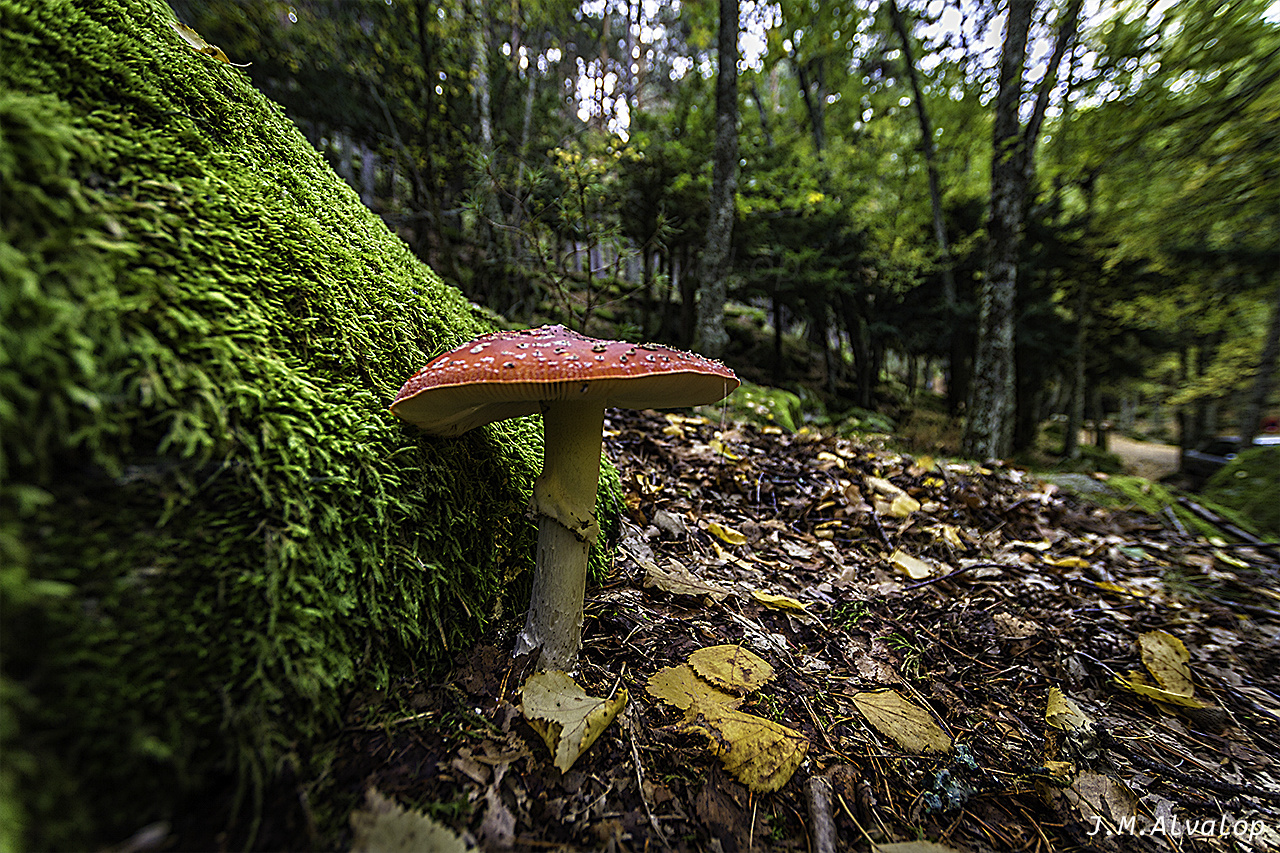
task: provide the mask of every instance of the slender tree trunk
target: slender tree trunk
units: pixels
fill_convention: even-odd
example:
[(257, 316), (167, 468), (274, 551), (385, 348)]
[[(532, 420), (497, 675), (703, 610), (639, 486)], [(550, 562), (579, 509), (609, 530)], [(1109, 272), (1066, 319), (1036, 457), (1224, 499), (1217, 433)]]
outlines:
[(1013, 450), (1016, 399), (1015, 362), (1015, 303), (1018, 263), (1030, 189), (1034, 176), (1034, 152), (1058, 67), (1075, 32), (1082, 0), (1072, 0), (1061, 16), (1055, 46), (1032, 113), (1024, 129), (1019, 120), (1028, 35), (1037, 0), (1010, 0), (1000, 71), (993, 127), (993, 153), (986, 267), (979, 298), (978, 343), (963, 446), (965, 454), (979, 458), (1004, 458)]
[(738, 165), (738, 134), (737, 71), (739, 24), (738, 0), (720, 0), (716, 97), (716, 131), (709, 221), (700, 277), (694, 348), (711, 357), (721, 357), (728, 340), (724, 320)]
[(1014, 303), (1023, 200), (1026, 189), (1019, 147), (1019, 110), (1028, 33), (1035, 4), (1034, 0), (1010, 0), (995, 107), (986, 271), (980, 293), (978, 329), (979, 335), (971, 397), (964, 438), (964, 451), (976, 458), (1000, 458), (1008, 455), (1012, 448), (1015, 390), (1014, 363)]
[(790, 56), (797, 80), (810, 120), (811, 137), (815, 153), (821, 162), (825, 151), (825, 94), (822, 90), (822, 73), (818, 74), (816, 90), (808, 69), (793, 49)]
[(1062, 455), (1068, 459), (1076, 459), (1080, 457), (1079, 433), (1083, 426), (1086, 394), (1086, 347), (1088, 335), (1088, 287), (1086, 278), (1082, 278), (1077, 282), (1076, 307), (1076, 320), (1077, 324), (1072, 369), (1072, 384), (1069, 406), (1068, 418), (1063, 442)]
[(496, 165), (494, 161), (493, 121), (489, 61), (489, 48), (490, 34), (485, 0), (471, 0), (471, 8), (474, 18), (472, 36), (472, 72), (478, 131), (478, 143), (482, 173), (475, 178), (481, 184), (483, 201), (479, 235), (486, 248), (486, 258), (491, 261), (496, 260), (499, 248), (496, 236), (501, 215), (497, 195)]
[(1280, 359), (1280, 283), (1276, 289), (1268, 331), (1266, 335), (1250, 393), (1243, 411), (1242, 419), (1239, 429), (1243, 447), (1248, 447), (1261, 427), (1262, 414), (1270, 391), (1274, 383), (1277, 364)]
[(921, 149), (926, 166), (935, 239), (938, 244), (944, 300), (948, 314), (950, 362), (953, 380), (948, 387), (949, 406), (953, 413), (957, 412), (966, 392), (965, 383), (954, 381), (967, 356), (965, 335), (960, 334), (958, 293), (945, 223), (936, 152), (933, 140), (933, 130), (916, 65), (909, 31), (897, 0), (890, 0), (889, 9), (893, 25), (903, 46), (903, 59), (911, 87), (921, 134)]
[(376, 196), (376, 178), (378, 157), (367, 143), (363, 141), (359, 144), (359, 149), (361, 161), (360, 172), (360, 195), (362, 203), (367, 207), (373, 208)]
[(784, 375), (783, 352), (783, 327), (782, 306), (778, 293), (779, 282), (775, 276), (771, 289), (772, 313), (774, 330), (773, 339), (773, 356), (772, 375), (774, 384), (780, 386)]
[(756, 106), (763, 134), (765, 139), (766, 147), (770, 148), (774, 148), (774, 139), (771, 130), (771, 124), (766, 106), (762, 98), (756, 81), (752, 78), (751, 87), (751, 97)]

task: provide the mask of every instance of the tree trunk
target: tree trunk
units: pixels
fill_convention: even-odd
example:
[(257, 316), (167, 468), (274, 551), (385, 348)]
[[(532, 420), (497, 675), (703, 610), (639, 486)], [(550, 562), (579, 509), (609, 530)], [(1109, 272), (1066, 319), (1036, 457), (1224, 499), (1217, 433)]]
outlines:
[[(960, 334), (958, 294), (944, 218), (936, 153), (933, 141), (933, 130), (920, 82), (908, 29), (900, 8), (895, 0), (890, 0), (889, 9), (892, 21), (903, 47), (903, 60), (912, 90), (921, 136), (921, 149), (926, 165), (935, 239), (938, 245), (944, 300), (948, 316), (950, 360), (954, 376), (957, 365), (962, 364), (966, 357), (964, 336)], [(949, 395), (949, 406), (954, 414), (960, 408), (959, 383), (951, 383), (957, 387)]]
[(498, 208), (492, 123), (491, 88), (489, 65), (489, 42), (488, 11), (483, 0), (472, 0), (471, 7), (474, 18), (472, 36), (472, 73), (478, 129), (478, 144), (483, 173), (475, 177), (480, 184), (483, 201), (481, 220), (478, 224), (480, 241), (485, 247), (485, 259), (492, 261), (497, 253), (495, 226), (500, 215)]
[(1014, 300), (1025, 188), (1018, 112), (1021, 101), (1022, 82), (1029, 28), (1035, 5), (1034, 0), (1010, 0), (994, 115), (993, 152), (986, 269), (980, 292), (977, 349), (972, 390), (964, 438), (964, 453), (979, 459), (1007, 457), (1012, 448), (1015, 391), (1014, 370)]
[(360, 170), (360, 197), (365, 206), (372, 209), (375, 203), (376, 193), (377, 156), (369, 145), (362, 140), (359, 147), (361, 161)]
[(1243, 447), (1248, 447), (1261, 427), (1263, 411), (1269, 394), (1274, 382), (1277, 363), (1280, 358), (1280, 285), (1277, 285), (1269, 326), (1248, 400), (1244, 408), (1239, 431)]
[(1054, 49), (1031, 116), (1025, 128), (1020, 127), (1019, 113), (1029, 30), (1037, 0), (1010, 0), (993, 123), (993, 153), (986, 268), (980, 292), (977, 349), (964, 441), (964, 453), (976, 458), (1004, 458), (1013, 450), (1016, 395), (1014, 329), (1018, 263), (1029, 192), (1034, 176), (1034, 152), (1059, 65), (1075, 32), (1082, 0), (1072, 0), (1062, 14)]
[(1088, 289), (1086, 280), (1082, 278), (1077, 284), (1076, 305), (1076, 319), (1077, 325), (1072, 367), (1072, 384), (1068, 416), (1062, 451), (1063, 458), (1076, 459), (1080, 457), (1079, 433), (1083, 426), (1086, 391), (1086, 351), (1088, 319), (1087, 307)]
[(716, 90), (716, 132), (708, 228), (701, 269), (694, 348), (710, 357), (721, 357), (728, 340), (724, 319), (738, 167), (738, 138), (737, 71), (739, 20), (738, 0), (720, 0), (720, 16), (718, 40), (718, 64)]

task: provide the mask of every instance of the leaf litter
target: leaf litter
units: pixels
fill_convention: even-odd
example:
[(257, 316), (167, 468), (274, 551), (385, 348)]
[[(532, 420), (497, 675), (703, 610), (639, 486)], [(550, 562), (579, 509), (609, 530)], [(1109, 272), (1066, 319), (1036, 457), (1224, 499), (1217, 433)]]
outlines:
[(528, 722), (530, 662), (510, 659), (510, 624), (462, 654), (442, 683), (406, 682), (382, 694), (354, 697), (332, 768), (333, 788), (360, 813), (367, 791), (417, 810), (482, 849), (647, 850), (1264, 850), (1280, 844), (1280, 687), (1280, 616), (1272, 594), (1280, 568), (1266, 550), (1208, 541), (1161, 517), (1098, 507), (1022, 471), (905, 455), (844, 438), (681, 415), (609, 412), (606, 449), (621, 473), (626, 502), (615, 565), (603, 585), (590, 589), (572, 718), (544, 725), (563, 731), (600, 713), (605, 697), (631, 696), (611, 724), (595, 725), (570, 764)]

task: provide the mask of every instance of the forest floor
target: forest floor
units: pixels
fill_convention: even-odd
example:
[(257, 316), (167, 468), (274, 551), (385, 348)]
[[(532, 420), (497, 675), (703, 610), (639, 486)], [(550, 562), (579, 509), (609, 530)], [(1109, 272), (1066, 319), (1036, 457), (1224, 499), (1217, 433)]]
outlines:
[[(531, 661), (511, 659), (514, 624), (459, 655), (448, 677), (353, 699), (326, 791), (349, 802), (352, 832), (337, 841), (342, 849), (522, 850), (699, 851), (1280, 850), (1280, 593), (1280, 558), (1272, 551), (1207, 540), (1149, 515), (1099, 508), (1022, 471), (910, 456), (844, 439), (670, 414), (609, 412), (606, 450), (621, 472), (626, 504), (616, 560), (606, 581), (588, 590), (583, 652), (574, 677), (583, 692), (554, 723), (532, 711)], [(569, 766), (574, 749), (553, 754), (528, 717), (564, 745), (585, 729), (599, 738)], [(267, 825), (260, 843), (298, 849), (309, 842)], [(399, 848), (406, 827), (417, 841)]]

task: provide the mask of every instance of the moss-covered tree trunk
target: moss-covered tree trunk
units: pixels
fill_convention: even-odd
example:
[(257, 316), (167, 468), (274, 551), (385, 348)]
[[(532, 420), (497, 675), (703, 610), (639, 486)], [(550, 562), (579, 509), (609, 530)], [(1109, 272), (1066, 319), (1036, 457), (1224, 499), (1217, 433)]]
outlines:
[(523, 515), (541, 453), (540, 425), (512, 421), (453, 440), (424, 439), (386, 412), (396, 389), (434, 353), (487, 329), (465, 300), (412, 257), (240, 70), (188, 45), (158, 1), (0, 2), (0, 655), (0, 849), (84, 849), (119, 840), (152, 820), (168, 819), (192, 797), (206, 810), (238, 801), (247, 816), (273, 775), (286, 768), (306, 774), (310, 746), (338, 722), (345, 693), (419, 671), (478, 633), (514, 576), (531, 565), (534, 531)]

